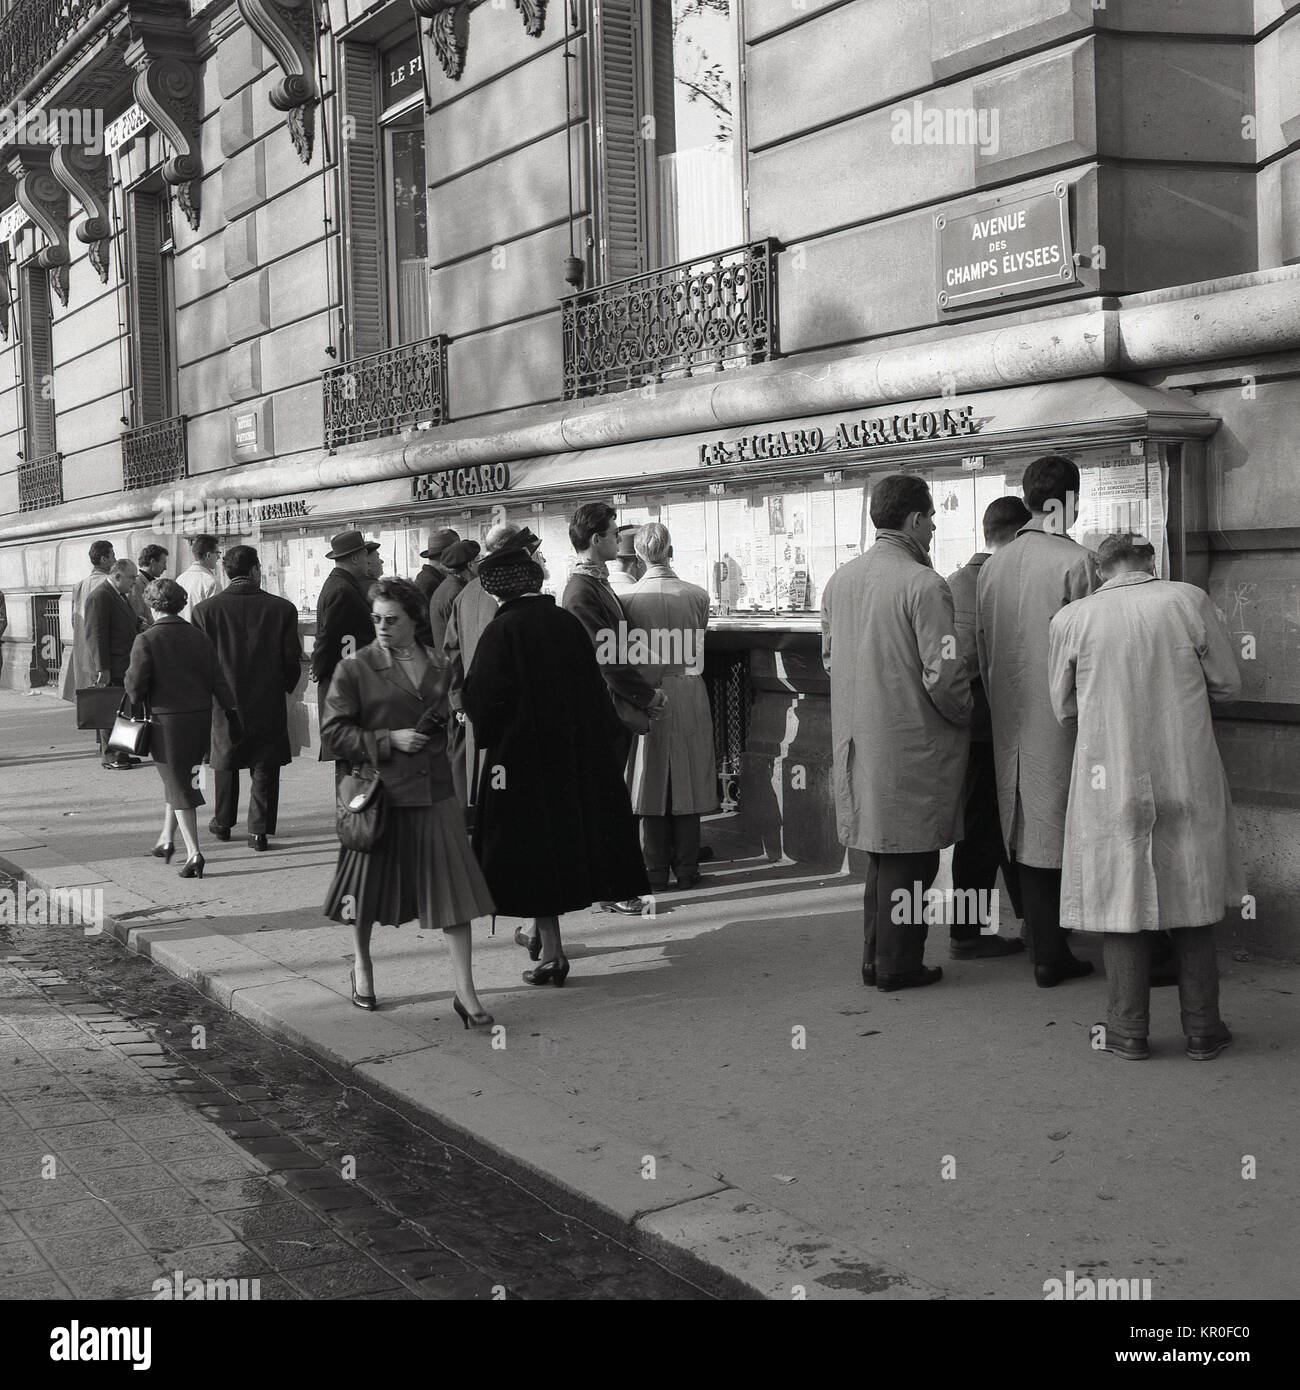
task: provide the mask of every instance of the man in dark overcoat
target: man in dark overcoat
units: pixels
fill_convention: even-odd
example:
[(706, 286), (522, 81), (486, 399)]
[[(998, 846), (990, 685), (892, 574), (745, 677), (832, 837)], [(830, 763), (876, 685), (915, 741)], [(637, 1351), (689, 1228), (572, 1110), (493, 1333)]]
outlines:
[[(83, 627), (86, 667), (95, 686), (122, 686), (130, 659), (131, 649), (139, 630), (137, 618), (128, 597), (136, 576), (136, 565), (126, 559), (115, 561), (107, 572), (106, 581), (98, 585), (86, 600)], [(140, 760), (121, 753), (109, 757), (106, 745), (107, 730), (99, 730), (103, 766), (111, 770), (120, 770), (137, 765)]]
[[(370, 556), (380, 548), (378, 542), (367, 542), (360, 531), (352, 530), (335, 536), (326, 558), (334, 560), (334, 568), (322, 588), (317, 605), (317, 628), (311, 660), (312, 679), (316, 681), (320, 726), (324, 726), (324, 704), (333, 672), (342, 659), (353, 656), (376, 639), (368, 595), (371, 579), (369, 574)], [(351, 762), (336, 759), (336, 784), (350, 770)], [(322, 736), (319, 757), (321, 761), (335, 758), (335, 754)]]
[(262, 852), (268, 848), (268, 837), (276, 833), (280, 769), (291, 761), (286, 697), (294, 691), (301, 675), (302, 659), (297, 610), (291, 602), (263, 591), (258, 554), (254, 548), (239, 544), (225, 553), (222, 564), (228, 581), (226, 588), (197, 605), (191, 622), (213, 642), (223, 674), (234, 695), (239, 737), (233, 737), (225, 711), (214, 711), (210, 759), (215, 781), (214, 815), (209, 828), (219, 839), (229, 839), (231, 826), (238, 820), (239, 768), (249, 768), (251, 785), (247, 823), (249, 847)]

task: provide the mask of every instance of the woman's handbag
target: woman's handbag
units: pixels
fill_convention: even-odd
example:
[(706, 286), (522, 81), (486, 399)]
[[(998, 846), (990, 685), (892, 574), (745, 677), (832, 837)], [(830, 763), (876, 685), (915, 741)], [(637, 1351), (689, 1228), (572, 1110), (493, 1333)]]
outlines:
[(362, 767), (344, 776), (339, 783), (336, 805), (336, 830), (341, 845), (348, 850), (368, 853), (375, 849), (385, 833), (387, 804), (382, 780), (374, 769)]
[(130, 700), (124, 693), (113, 722), (106, 746), (108, 752), (141, 757), (147, 756), (150, 750), (153, 722), (146, 703), (143, 707), (143, 715), (138, 718), (126, 712)]

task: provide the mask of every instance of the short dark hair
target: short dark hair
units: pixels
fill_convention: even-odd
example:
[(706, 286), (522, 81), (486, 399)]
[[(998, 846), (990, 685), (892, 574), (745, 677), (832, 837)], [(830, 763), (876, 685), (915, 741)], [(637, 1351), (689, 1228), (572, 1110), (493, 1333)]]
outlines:
[(101, 539), (92, 543), (89, 550), (89, 558), (92, 566), (98, 567), (103, 560), (114, 554), (114, 547), (111, 541)]
[(215, 535), (205, 533), (194, 536), (191, 540), (190, 545), (195, 559), (201, 560), (220, 548), (218, 539)]
[(177, 614), (187, 605), (189, 596), (186, 590), (171, 578), (161, 577), (151, 581), (144, 589), (144, 600), (152, 611), (168, 614)]
[(222, 563), (225, 574), (231, 579), (248, 577), (252, 569), (260, 563), (257, 551), (253, 547), (241, 544), (233, 547), (224, 553)]
[(394, 576), (381, 578), (373, 583), (368, 590), (368, 597), (371, 603), (382, 600), (398, 603), (418, 627), (426, 617), (428, 612), (428, 601), (418, 586), (408, 580)]
[(871, 490), (870, 505), (870, 518), (876, 529), (899, 529), (909, 515), (915, 512), (929, 513), (934, 504), (929, 487), (919, 475), (898, 473), (880, 478)]
[(1064, 505), (1070, 496), (1079, 497), (1080, 475), (1077, 465), (1068, 457), (1057, 455), (1048, 455), (1036, 459), (1026, 469), (1021, 483), (1025, 504), (1034, 512), (1045, 512), (1048, 501), (1054, 501)]
[(571, 518), (568, 530), (570, 539), (575, 551), (580, 552), (590, 548), (593, 537), (604, 533), (616, 515), (615, 509), (606, 502), (591, 502), (580, 505)]
[(1115, 566), (1147, 566), (1155, 557), (1155, 548), (1151, 541), (1139, 533), (1122, 532), (1107, 535), (1098, 546), (1097, 558), (1100, 568), (1109, 568)]
[(169, 555), (169, 551), (160, 545), (152, 544), (141, 550), (139, 557), (139, 565), (142, 569), (160, 559), (165, 560)]
[(983, 533), (986, 543), (1001, 542), (1009, 539), (1033, 518), (1030, 510), (1020, 498), (1008, 495), (996, 499), (988, 505), (983, 515), (982, 522)]

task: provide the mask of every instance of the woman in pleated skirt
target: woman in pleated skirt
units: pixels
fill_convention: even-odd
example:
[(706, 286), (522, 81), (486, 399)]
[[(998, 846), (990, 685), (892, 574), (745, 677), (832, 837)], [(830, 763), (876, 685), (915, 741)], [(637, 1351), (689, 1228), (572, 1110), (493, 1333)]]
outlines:
[(354, 946), (352, 1002), (363, 1009), (376, 1009), (370, 941), (375, 924), (399, 925), (416, 919), (425, 930), (440, 928), (446, 933), (455, 977), (455, 1009), (465, 1026), (485, 1027), (494, 1023), (476, 994), (471, 965), (470, 919), (494, 913), (494, 904), (465, 832), (463, 807), (456, 800), (446, 752), (446, 699), (444, 673), (433, 650), (418, 643), (415, 634), (426, 605), (420, 590), (406, 580), (385, 577), (369, 589), (377, 640), (336, 667), (324, 704), (322, 743), (335, 758), (376, 769), (383, 786), (386, 814), (383, 836), (370, 852), (341, 849), (324, 909), (328, 918), (352, 927)]

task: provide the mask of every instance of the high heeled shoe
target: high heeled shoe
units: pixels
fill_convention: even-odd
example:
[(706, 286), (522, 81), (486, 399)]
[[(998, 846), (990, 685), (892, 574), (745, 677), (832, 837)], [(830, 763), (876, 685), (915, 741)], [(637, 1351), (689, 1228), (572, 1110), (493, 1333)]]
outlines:
[(523, 973), (524, 982), (534, 985), (552, 984), (558, 987), (563, 987), (568, 975), (570, 967), (567, 958), (562, 955), (556, 959), (544, 962), (535, 969)]
[(462, 1003), (457, 994), (453, 996), (453, 1008), (467, 1030), (472, 1025), (477, 1028), (489, 1026), (494, 1023), (493, 1015), (485, 1011), (471, 1014)]
[(201, 852), (188, 859), (185, 865), (179, 872), (179, 876), (186, 879), (193, 878), (202, 878), (204, 873), (205, 859)]
[(167, 864), (169, 864), (173, 856), (175, 848), (174, 842), (157, 842), (149, 852), (152, 857), (160, 858)]
[(530, 960), (535, 962), (539, 960), (541, 953), (541, 938), (540, 933), (530, 937), (520, 929), (515, 929), (514, 938), (516, 944), (527, 949)]
[(357, 992), (355, 984), (355, 968), (351, 968), (349, 975), (351, 990), (351, 1002), (357, 1007), (367, 1011), (377, 1011), (377, 998), (373, 995), (361, 995)]

